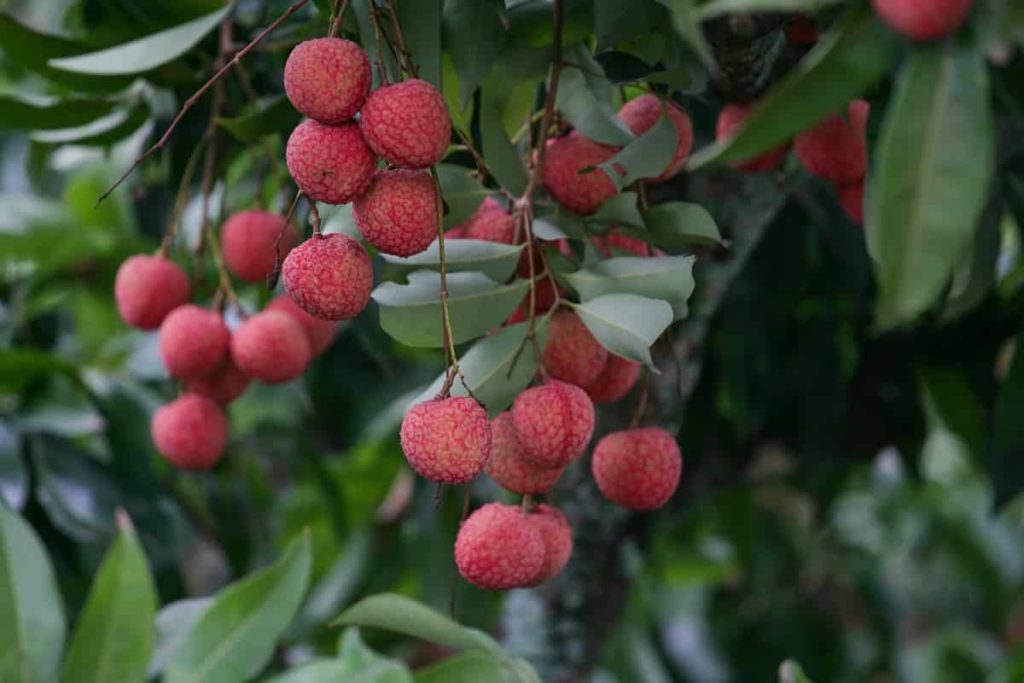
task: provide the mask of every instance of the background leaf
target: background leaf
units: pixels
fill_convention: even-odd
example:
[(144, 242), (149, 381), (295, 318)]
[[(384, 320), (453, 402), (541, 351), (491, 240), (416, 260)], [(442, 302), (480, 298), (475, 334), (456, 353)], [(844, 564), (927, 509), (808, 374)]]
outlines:
[(698, 245), (710, 245), (721, 244), (722, 240), (715, 221), (705, 208), (698, 204), (674, 201), (670, 201), (649, 208), (643, 214), (643, 218), (655, 244), (668, 250), (686, 248)]
[(445, 47), (451, 56), (458, 75), (461, 94), (461, 103), (463, 107), (490, 70), (506, 38), (506, 30), (498, 13), (497, 4), (493, 2), (474, 0), (448, 0), (444, 3), (443, 24)]
[(603, 260), (591, 267), (563, 275), (564, 279), (580, 296), (584, 302), (608, 294), (634, 294), (649, 298), (667, 300), (672, 306), (675, 320), (686, 316), (686, 303), (694, 289), (693, 267), (695, 258), (691, 256), (663, 257), (617, 257)]

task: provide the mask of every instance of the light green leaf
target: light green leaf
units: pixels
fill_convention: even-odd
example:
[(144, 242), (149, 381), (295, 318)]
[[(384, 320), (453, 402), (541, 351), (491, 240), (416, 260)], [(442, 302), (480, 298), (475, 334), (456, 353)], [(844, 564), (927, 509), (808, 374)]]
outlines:
[(670, 304), (664, 301), (631, 294), (607, 294), (580, 304), (570, 304), (590, 331), (605, 348), (619, 356), (643, 363), (655, 373), (659, 372), (653, 363), (649, 348), (673, 321), (673, 310)]
[(643, 217), (647, 228), (658, 246), (671, 250), (691, 247), (695, 245), (707, 245), (722, 244), (722, 239), (714, 220), (704, 207), (698, 204), (674, 201), (656, 205), (645, 211)]
[(665, 171), (670, 163), (678, 141), (675, 126), (667, 116), (662, 114), (657, 123), (618, 152), (613, 157), (598, 166), (603, 169), (619, 190), (643, 178), (653, 178)]
[(418, 76), (440, 89), (442, 85), (441, 45), (442, 39), (442, 10), (443, 0), (404, 0), (396, 3), (396, 9), (406, 46), (416, 67)]
[(563, 279), (578, 293), (583, 301), (588, 301), (607, 294), (631, 294), (668, 301), (672, 305), (674, 319), (685, 317), (687, 310), (686, 304), (694, 289), (693, 267), (695, 256), (667, 256), (663, 257), (619, 257), (603, 260), (591, 267), (563, 275)]
[(235, 138), (241, 142), (248, 143), (254, 142), (267, 135), (279, 135), (284, 131), (291, 130), (299, 121), (300, 117), (285, 96), (280, 96), (268, 100), (259, 102), (255, 107), (255, 111), (239, 116), (230, 118), (220, 117), (216, 119), (216, 123), (227, 131)]
[(510, 683), (516, 680), (503, 664), (500, 658), (492, 654), (475, 651), (451, 657), (433, 665), (424, 668), (416, 672), (414, 679), (417, 683), (479, 683), (485, 681), (492, 683)]
[(502, 123), (500, 102), (493, 91), (498, 87), (490, 82), (482, 90), (480, 110), (480, 126), (482, 151), (488, 168), (500, 185), (514, 195), (521, 195), (526, 188), (527, 176), (525, 169), (514, 146), (507, 136)]
[(0, 419), (0, 506), (5, 505), (14, 510), (21, 510), (27, 501), (29, 484), (27, 469), (21, 458), (21, 446), (19, 433), (6, 421)]
[(589, 139), (612, 145), (628, 145), (635, 137), (626, 125), (616, 114), (609, 99), (611, 84), (604, 76), (601, 66), (591, 58), (585, 49), (579, 47), (570, 54), (571, 61), (561, 70), (556, 104), (559, 111), (578, 130)]
[(86, 682), (105, 683), (116, 681), (127, 683), (146, 680), (147, 668), (154, 645), (154, 619), (157, 608), (157, 595), (145, 554), (134, 532), (129, 528), (121, 531), (100, 567), (75, 628), (63, 669), (62, 682), (67, 683)]
[(266, 683), (412, 683), (414, 677), (401, 662), (383, 657), (367, 647), (360, 637), (357, 629), (351, 628), (345, 631), (341, 639), (341, 645), (338, 660), (319, 659), (272, 679)]
[(635, 192), (629, 191), (614, 196), (609, 199), (593, 214), (586, 218), (588, 222), (614, 226), (622, 226), (644, 228), (645, 224), (637, 206), (637, 196)]
[(148, 676), (153, 679), (164, 671), (171, 656), (202, 614), (214, 602), (212, 597), (179, 600), (169, 604), (160, 609), (155, 617), (156, 631), (156, 643), (155, 650), (150, 662)]
[(454, 227), (468, 220), (479, 207), (489, 193), (477, 180), (470, 169), (460, 166), (449, 164), (439, 164), (437, 169), (443, 197), (449, 212), (444, 216), (443, 223), (446, 228)]
[[(371, 295), (380, 308), (380, 326), (395, 339), (409, 346), (426, 347), (443, 347), (442, 311), (440, 297), (440, 274), (432, 271), (416, 271), (409, 274), (407, 285), (387, 281), (378, 286)], [(495, 282), (480, 272), (449, 273), (447, 277), (448, 301), (454, 342), (459, 343), (476, 338), (496, 327), (507, 318), (523, 298), (529, 286), (527, 280), (518, 280), (506, 285)]]
[[(465, 239), (445, 239), (445, 259), (448, 272), (480, 271), (493, 280), (499, 282), (505, 282), (515, 271), (524, 245), (511, 245), (481, 240)], [(433, 270), (440, 270), (440, 262), (438, 241), (436, 239), (424, 252), (405, 258), (388, 255), (384, 256), (385, 261), (404, 270), (412, 270), (426, 268)]]
[(0, 504), (0, 644), (0, 680), (13, 683), (50, 683), (57, 680), (66, 627), (63, 607), (50, 562), (43, 545), (30, 526), (15, 513)]
[(799, 663), (791, 659), (787, 659), (780, 664), (779, 668), (778, 677), (779, 683), (812, 683), (811, 679), (807, 676)]
[(912, 320), (933, 303), (949, 280), (955, 264), (971, 240), (985, 202), (994, 156), (993, 124), (988, 99), (987, 73), (983, 56), (971, 47), (950, 44), (918, 47), (902, 69), (884, 121), (875, 155), (875, 169), (869, 180), (866, 224), (879, 290), (876, 312), (877, 328), (882, 331)]

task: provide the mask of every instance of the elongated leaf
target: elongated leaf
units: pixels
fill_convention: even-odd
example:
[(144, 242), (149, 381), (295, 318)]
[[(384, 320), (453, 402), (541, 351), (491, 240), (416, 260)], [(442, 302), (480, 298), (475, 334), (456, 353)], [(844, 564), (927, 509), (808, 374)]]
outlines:
[(312, 560), (308, 533), (292, 543), (280, 560), (270, 567), (255, 573), (222, 591), (209, 608), (205, 610), (172, 655), (164, 679), (166, 683), (246, 680), (261, 670), (273, 654), (275, 642), (296, 613), (308, 584)]
[(693, 0), (658, 0), (669, 8), (672, 24), (676, 32), (689, 46), (705, 66), (710, 68), (714, 66), (714, 59), (700, 25), (700, 18)]
[(154, 642), (154, 619), (157, 607), (157, 595), (146, 557), (134, 531), (128, 529), (121, 532), (101, 565), (75, 629), (64, 665), (62, 679), (66, 683), (86, 682), (105, 683), (111, 681), (144, 681)]
[(20, 510), (24, 505), (28, 496), (28, 474), (21, 458), (20, 437), (7, 421), (0, 420), (0, 505), (5, 505), (14, 510)]
[(479, 183), (468, 168), (450, 164), (440, 164), (437, 168), (439, 180), (442, 188), (442, 192), (448, 211), (443, 220), (444, 226), (448, 228), (458, 225), (468, 220), (479, 207), (490, 192)]
[(892, 60), (896, 40), (892, 32), (878, 21), (867, 7), (854, 7), (823, 38), (772, 90), (751, 113), (740, 130), (727, 140), (709, 146), (692, 155), (687, 162), (687, 168), (692, 171), (708, 164), (745, 161), (788, 141), (792, 136), (808, 128), (861, 94), (885, 74)]
[(655, 125), (627, 145), (610, 159), (600, 165), (619, 190), (640, 179), (656, 177), (666, 170), (672, 158), (678, 140), (674, 124), (663, 114)]
[(489, 636), (481, 631), (463, 626), (425, 605), (402, 595), (387, 593), (366, 597), (345, 611), (334, 621), (334, 625), (347, 625), (379, 628), (458, 649), (478, 649), (497, 654), (501, 653), (500, 646)]
[(66, 626), (63, 606), (56, 584), (52, 567), (42, 544), (31, 527), (15, 513), (0, 504), (0, 644), (0, 680), (15, 683), (48, 683), (57, 680)]
[(956, 261), (971, 240), (986, 197), (994, 155), (993, 126), (988, 99), (988, 81), (983, 57), (969, 46), (944, 46), (919, 47), (902, 69), (894, 95), (884, 121), (876, 153), (876, 169), (870, 179), (867, 219), (868, 240), (879, 286), (875, 323), (881, 331), (908, 321), (928, 308), (948, 281)]
[[(404, 285), (386, 281), (375, 289), (372, 296), (379, 306), (381, 326), (387, 333), (404, 344), (421, 347), (443, 347), (443, 332), (439, 274), (431, 271), (415, 271), (408, 276), (408, 284)], [(527, 280), (517, 280), (507, 285), (500, 284), (477, 272), (450, 273), (447, 278), (448, 302), (454, 342), (459, 343), (479, 337), (505, 320), (523, 298), (529, 286)]]
[(449, 0), (444, 3), (443, 28), (445, 46), (451, 56), (458, 74), (461, 94), (461, 104), (462, 108), (489, 72), (507, 37), (507, 33), (498, 12), (497, 3), (477, 0)]
[(442, 43), (442, 0), (406, 0), (395, 4), (406, 47), (409, 52), (416, 67), (418, 76), (440, 89), (442, 85), (441, 47)]
[[(497, 282), (505, 282), (515, 271), (524, 245), (510, 245), (482, 240), (460, 239), (445, 239), (445, 261), (449, 272), (478, 271)], [(411, 270), (426, 268), (433, 270), (440, 270), (440, 264), (438, 240), (436, 240), (423, 252), (407, 258), (384, 255), (385, 261), (402, 269)]]
[(0, 98), (0, 131), (11, 130), (54, 130), (87, 125), (98, 119), (108, 116), (114, 110), (116, 103), (112, 101), (75, 99), (40, 102), (32, 101), (3, 94)]
[(697, 12), (699, 19), (703, 21), (731, 13), (777, 12), (814, 14), (831, 5), (839, 4), (842, 0), (712, 0), (698, 7)]
[(616, 114), (610, 100), (611, 84), (603, 75), (600, 65), (582, 48), (577, 48), (571, 55), (573, 63), (563, 68), (560, 78), (556, 105), (563, 116), (588, 138), (600, 142), (613, 145), (627, 145), (636, 137)]
[(637, 206), (637, 196), (635, 192), (623, 192), (606, 200), (597, 211), (587, 218), (587, 222), (616, 226), (622, 226), (644, 228), (645, 224)]
[(585, 302), (607, 294), (634, 294), (650, 298), (668, 301), (672, 305), (674, 319), (685, 317), (687, 310), (686, 303), (694, 289), (693, 267), (695, 256), (668, 256), (664, 257), (617, 257), (604, 260), (591, 267), (562, 275), (568, 283)]
[(179, 600), (167, 605), (160, 609), (155, 618), (156, 632), (155, 650), (150, 662), (148, 676), (153, 678), (164, 672), (171, 656), (202, 614), (214, 602), (212, 597)]
[(525, 169), (513, 145), (506, 134), (502, 122), (500, 105), (493, 92), (496, 86), (489, 84), (482, 89), (480, 112), (480, 123), (482, 151), (488, 168), (500, 185), (514, 195), (521, 195), (526, 188), (527, 176)]
[(586, 302), (572, 305), (582, 321), (603, 346), (617, 355), (643, 363), (655, 373), (659, 372), (653, 363), (649, 348), (673, 321), (673, 310), (670, 304), (664, 301), (631, 294), (607, 294)]
[(254, 142), (265, 135), (277, 135), (292, 128), (298, 123), (300, 117), (284, 95), (259, 104), (255, 111), (241, 116), (230, 118), (223, 117), (216, 119), (217, 124), (226, 130), (239, 141), (249, 143)]
[(658, 246), (671, 250), (701, 245), (721, 244), (722, 240), (715, 221), (707, 211), (700, 204), (673, 201), (653, 206), (644, 212), (643, 217), (647, 228)]
[(463, 654), (448, 658), (436, 664), (424, 668), (416, 672), (414, 680), (418, 683), (478, 683), (482, 681), (488, 681), (496, 683), (504, 683), (516, 680), (503, 664), (502, 660), (495, 655), (479, 652), (468, 652)]
[(79, 146), (108, 146), (127, 138), (149, 120), (151, 113), (148, 104), (142, 103), (132, 108), (120, 110), (76, 128), (34, 132), (31, 136), (32, 141), (48, 144), (61, 144), (72, 143)]

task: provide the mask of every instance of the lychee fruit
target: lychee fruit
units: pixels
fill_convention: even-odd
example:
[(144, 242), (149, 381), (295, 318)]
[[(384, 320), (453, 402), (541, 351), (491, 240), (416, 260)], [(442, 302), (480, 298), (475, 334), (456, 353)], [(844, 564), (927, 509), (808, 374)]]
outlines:
[[(729, 138), (742, 126), (752, 109), (750, 105), (728, 104), (720, 111), (716, 125), (716, 141), (721, 142)], [(779, 146), (745, 162), (735, 164), (735, 168), (750, 172), (763, 172), (772, 170), (778, 167), (785, 158), (788, 151), (788, 144)]]
[(451, 485), (466, 483), (482, 471), (491, 451), (492, 434), (486, 412), (475, 400), (465, 397), (427, 400), (414, 406), (406, 414), (401, 424), (400, 435), (401, 446), (408, 462), (416, 472), (430, 480)]
[(216, 402), (205, 396), (189, 393), (163, 406), (154, 413), (151, 423), (151, 435), (156, 448), (168, 461), (182, 469), (195, 470), (209, 469), (219, 460), (224, 451), (228, 433), (228, 421), (222, 409)]
[(114, 288), (116, 304), (120, 315), (127, 324), (145, 330), (157, 329), (169, 312), (189, 301), (191, 290), (188, 278), (179, 265), (161, 256), (138, 254), (127, 258), (119, 267), (116, 275)]
[(469, 583), (488, 590), (504, 590), (533, 584), (545, 568), (546, 546), (538, 526), (530, 522), (526, 513), (520, 507), (495, 503), (489, 503), (477, 509), (463, 523), (456, 538), (454, 552), (456, 565), (460, 573)]
[(248, 387), (251, 380), (250, 376), (238, 367), (230, 355), (220, 368), (209, 375), (187, 381), (186, 387), (189, 392), (205, 396), (222, 405), (228, 404), (243, 394)]
[(655, 95), (648, 93), (630, 100), (620, 109), (618, 116), (636, 136), (642, 135), (655, 125), (664, 111), (676, 129), (677, 143), (668, 167), (658, 176), (648, 181), (654, 183), (663, 182), (675, 176), (681, 171), (687, 157), (692, 149), (693, 139), (692, 123), (686, 112), (676, 103), (661, 99)]
[(973, 0), (872, 0), (872, 5), (877, 15), (887, 24), (895, 30), (908, 38), (918, 41), (925, 41), (940, 38), (953, 32), (963, 24), (973, 5)]
[(593, 240), (596, 250), (602, 255), (608, 257), (618, 256), (622, 252), (640, 257), (649, 257), (657, 253), (646, 241), (615, 228), (611, 228), (604, 235), (594, 235)]
[(311, 315), (324, 320), (344, 320), (356, 317), (367, 305), (373, 285), (373, 273), (371, 260), (362, 245), (353, 238), (338, 233), (311, 237), (292, 251), (285, 260), (282, 271), (284, 285), (294, 302)]
[(583, 387), (594, 381), (601, 372), (608, 358), (608, 352), (597, 340), (575, 312), (560, 309), (552, 315), (548, 324), (547, 338), (542, 358), (543, 366), (551, 377)]
[(798, 157), (810, 173), (839, 184), (847, 184), (859, 181), (865, 174), (867, 159), (865, 135), (870, 104), (863, 100), (855, 100), (849, 104), (846, 118), (838, 114), (831, 115), (810, 129), (797, 135), (794, 141), (794, 148)]
[(595, 403), (611, 403), (619, 400), (628, 394), (638, 379), (642, 368), (640, 364), (613, 354), (609, 354), (607, 361), (601, 371), (595, 379), (583, 388)]
[(451, 137), (451, 124), (443, 96), (432, 84), (420, 79), (411, 79), (381, 87), (371, 93), (361, 111), (360, 128), (370, 148), (393, 165), (404, 168), (421, 169), (434, 165), (444, 156)]
[(193, 305), (184, 305), (173, 310), (161, 324), (159, 336), (159, 348), (165, 366), (170, 375), (187, 380), (203, 377), (217, 371), (226, 360), (229, 346), (230, 333), (219, 313)]
[(357, 124), (352, 122), (334, 126), (325, 125), (312, 120), (306, 120), (299, 124), (293, 131), (288, 140), (286, 150), (286, 163), (291, 174), (299, 188), (309, 199), (330, 204), (346, 204), (367, 190), (372, 180), (378, 159), (364, 141)]
[(296, 234), (292, 226), (286, 224), (283, 216), (264, 211), (249, 210), (233, 214), (223, 225), (220, 237), (223, 256), (226, 265), (233, 273), (246, 282), (255, 283), (265, 281), (268, 274), (272, 272), (277, 261), (275, 245), (280, 234), (281, 238), (279, 247), (281, 259), (284, 258), (297, 241)]
[(289, 55), (285, 65), (283, 80), (286, 94), (293, 106), (303, 115), (324, 124), (337, 124), (353, 117), (365, 101), (372, 82), (371, 68), (367, 55), (356, 43), (342, 39), (329, 37), (308, 40), (298, 44)]
[(235, 332), (231, 340), (231, 355), (238, 367), (251, 376), (267, 384), (277, 384), (289, 381), (302, 375), (311, 359), (312, 354), (307, 336), (301, 325), (284, 311), (269, 311), (265, 310), (247, 319)]
[(542, 173), (542, 179), (545, 186), (556, 200), (571, 211), (583, 215), (593, 213), (608, 199), (618, 192), (610, 177), (597, 166), (607, 161), (617, 152), (617, 148), (595, 142), (574, 131), (565, 136), (548, 141)]
[(494, 197), (487, 196), (476, 211), (466, 222), (452, 230), (459, 230), (458, 236), (468, 239), (474, 239), (499, 243), (510, 244), (515, 243), (515, 221), (513, 215), (506, 210)]
[(527, 520), (540, 533), (545, 549), (543, 566), (530, 584), (539, 585), (557, 576), (567, 564), (572, 554), (573, 544), (572, 528), (564, 514), (558, 509), (548, 505), (541, 504), (527, 515)]
[(495, 482), (508, 491), (521, 494), (541, 494), (552, 488), (563, 472), (564, 468), (545, 469), (537, 467), (523, 459), (522, 445), (513, 423), (511, 414), (507, 411), (498, 415), (491, 423), (492, 440), (491, 453), (484, 470)]
[(281, 294), (268, 303), (265, 310), (272, 311), (281, 311), (293, 317), (303, 328), (309, 342), (311, 351), (314, 356), (320, 354), (329, 347), (338, 328), (338, 323), (314, 317), (301, 308), (286, 294)]
[(863, 222), (864, 182), (859, 182), (836, 186), (840, 206), (848, 218), (854, 223), (861, 226)]
[(631, 429), (610, 433), (600, 440), (594, 450), (592, 462), (592, 472), (601, 493), (611, 501), (629, 509), (638, 511), (655, 509), (664, 505), (671, 497), (679, 483), (682, 467), (682, 461), (678, 445), (672, 435), (657, 426)]
[(353, 204), (354, 219), (361, 234), (382, 253), (404, 257), (423, 252), (438, 235), (438, 211), (436, 190), (432, 179), (426, 172), (404, 169), (389, 169), (377, 172), (367, 192), (356, 199)]
[(595, 418), (593, 404), (588, 395), (577, 386), (552, 379), (549, 383), (524, 390), (515, 400), (512, 409), (513, 423), (519, 435), (524, 459), (535, 466), (550, 469), (564, 467), (581, 454), (592, 436)]

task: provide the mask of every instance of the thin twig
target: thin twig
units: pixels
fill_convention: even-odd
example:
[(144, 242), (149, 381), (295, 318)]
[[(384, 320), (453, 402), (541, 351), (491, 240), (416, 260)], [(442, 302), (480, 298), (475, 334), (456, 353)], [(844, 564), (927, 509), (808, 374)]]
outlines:
[(333, 38), (337, 36), (343, 23), (345, 14), (349, 5), (349, 0), (342, 0), (340, 8), (338, 10), (338, 0), (332, 1), (332, 14), (327, 37)]
[(636, 428), (642, 421), (648, 403), (650, 390), (650, 373), (645, 368), (641, 392), (630, 423), (630, 428)]
[(280, 229), (274, 243), (274, 254), (275, 258), (273, 271), (267, 275), (267, 284), (268, 290), (274, 290), (278, 283), (280, 277), (282, 265), (282, 260), (280, 248), (280, 244), (286, 231), (291, 223), (301, 197), (303, 196), (300, 189), (296, 194), (285, 216)]
[(434, 182), (436, 202), (438, 242), (440, 269), (440, 296), (442, 312), (443, 342), (446, 353), (446, 359), (447, 373), (445, 382), (440, 393), (441, 398), (448, 396), (452, 385), (458, 372), (458, 362), (454, 344), (454, 340), (448, 303), (447, 274), (443, 220), (443, 206), (442, 189), (436, 167), (432, 167), (429, 171)]
[(384, 63), (382, 47), (382, 32), (380, 27), (375, 5), (373, 0), (368, 0), (370, 18), (375, 38), (375, 45), (376, 59), (380, 81), (380, 85), (389, 85), (389, 80), (387, 70)]

